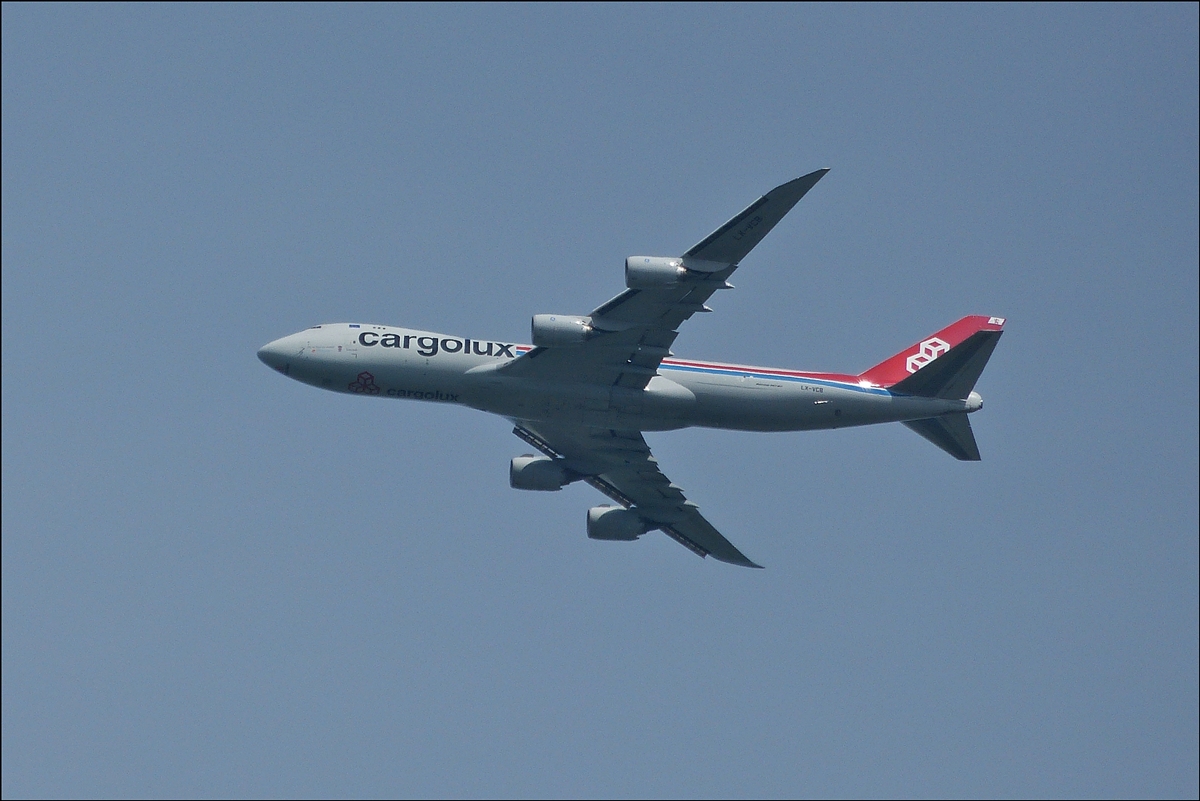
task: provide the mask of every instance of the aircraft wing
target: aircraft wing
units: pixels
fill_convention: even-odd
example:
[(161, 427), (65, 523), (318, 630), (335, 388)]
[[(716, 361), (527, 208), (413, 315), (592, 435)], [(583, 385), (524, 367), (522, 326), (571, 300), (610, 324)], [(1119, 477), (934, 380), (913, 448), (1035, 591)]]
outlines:
[(826, 167), (778, 186), (760, 198), (689, 250), (683, 255), (707, 261), (726, 263), (736, 266), (773, 228), (828, 171)]
[(539, 422), (516, 421), (515, 434), (549, 457), (562, 459), (567, 468), (583, 476), (583, 480), (627, 508), (632, 507), (651, 525), (702, 557), (710, 555), (717, 560), (737, 565), (759, 568), (713, 527), (700, 513), (696, 505), (686, 499), (682, 491), (659, 470), (657, 462), (640, 432), (577, 427)]
[(598, 334), (580, 346), (557, 348), (534, 348), (505, 367), (503, 371), (523, 377), (605, 383), (637, 390), (645, 387), (676, 337), (678, 327), (697, 312), (712, 311), (704, 303), (719, 289), (731, 288), (726, 281), (742, 260), (829, 170), (822, 169), (775, 187), (689, 250), (680, 259), (689, 272), (686, 282), (649, 289), (627, 289), (591, 312), (591, 324)]

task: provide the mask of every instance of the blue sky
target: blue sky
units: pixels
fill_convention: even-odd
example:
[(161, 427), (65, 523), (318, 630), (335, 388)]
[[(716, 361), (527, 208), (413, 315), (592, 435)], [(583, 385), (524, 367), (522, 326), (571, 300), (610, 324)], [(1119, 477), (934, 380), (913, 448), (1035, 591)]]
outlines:
[[(3, 587), (3, 796), (1197, 796), (1198, 783), (1198, 24), (1195, 4), (1074, 6), (65, 6), (3, 5)], [(833, 170), (747, 259), (713, 314), (688, 322), (674, 348), (681, 356), (856, 373), (966, 313), (1007, 316), (1007, 331), (978, 387), (988, 404), (973, 420), (984, 462), (960, 464), (900, 426), (775, 436), (689, 429), (647, 437), (664, 469), (763, 572), (700, 560), (659, 534), (628, 545), (587, 540), (584, 510), (606, 500), (585, 485), (546, 495), (508, 489), (507, 459), (527, 450), (503, 420), (460, 408), (339, 396), (289, 382), (253, 358), (261, 344), (319, 321), (376, 322), (525, 342), (532, 313), (584, 313), (620, 291), (625, 256), (680, 253), (775, 184), (826, 165)]]

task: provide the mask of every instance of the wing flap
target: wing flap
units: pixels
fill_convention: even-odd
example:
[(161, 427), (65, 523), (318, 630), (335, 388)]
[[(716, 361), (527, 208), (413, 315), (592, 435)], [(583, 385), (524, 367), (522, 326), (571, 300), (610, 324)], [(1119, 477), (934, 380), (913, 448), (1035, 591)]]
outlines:
[(731, 564), (758, 569), (762, 569), (762, 566), (751, 561), (718, 532), (712, 525), (697, 512), (685, 519), (662, 528), (665, 533), (688, 547), (688, 543), (707, 551), (714, 559)]

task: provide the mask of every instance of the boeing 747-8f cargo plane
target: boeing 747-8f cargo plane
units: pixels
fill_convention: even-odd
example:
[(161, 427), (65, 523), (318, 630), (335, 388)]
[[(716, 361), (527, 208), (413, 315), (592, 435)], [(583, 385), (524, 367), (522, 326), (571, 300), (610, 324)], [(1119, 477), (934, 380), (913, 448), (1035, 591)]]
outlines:
[(587, 512), (587, 536), (602, 540), (635, 540), (650, 530), (660, 530), (697, 554), (741, 566), (758, 567), (703, 518), (695, 504), (660, 469), (641, 433), (695, 426), (752, 431), (795, 431), (900, 422), (961, 461), (980, 459), (967, 415), (982, 408), (982, 398), (972, 390), (1002, 333), (1004, 318), (969, 315), (859, 375), (797, 371), (676, 358), (670, 349), (682, 323), (698, 312), (711, 311), (705, 304), (716, 291), (731, 288), (727, 281), (741, 261), (827, 172), (824, 168), (776, 187), (679, 257), (628, 257), (625, 267), (626, 289), (585, 316), (539, 314), (532, 317), (532, 345), (467, 338), (393, 326), (353, 323), (322, 324), (274, 341), (257, 352), (263, 362), (292, 379), (341, 393), (457, 404), (501, 415), (514, 422), (514, 433), (540, 453), (512, 458), (509, 483), (516, 489), (553, 490), (583, 480), (619, 504), (595, 506)]

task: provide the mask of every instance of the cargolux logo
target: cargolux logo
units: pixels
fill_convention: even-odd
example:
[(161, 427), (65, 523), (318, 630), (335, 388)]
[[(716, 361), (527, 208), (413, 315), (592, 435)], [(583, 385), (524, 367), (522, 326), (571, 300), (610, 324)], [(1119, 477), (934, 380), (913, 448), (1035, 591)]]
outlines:
[(380, 346), (384, 348), (397, 348), (408, 349), (415, 344), (418, 354), (425, 357), (437, 356), (438, 352), (472, 354), (483, 356), (493, 356), (515, 358), (513, 351), (514, 345), (494, 342), (483, 343), (469, 339), (444, 338), (440, 340), (433, 336), (398, 335), (394, 333), (378, 334), (372, 330), (359, 334), (358, 341), (364, 347)]
[(948, 343), (937, 337), (933, 337), (920, 343), (920, 351), (907, 358), (906, 366), (908, 373), (914, 373), (948, 351), (950, 347)]
[(348, 389), (353, 392), (375, 395), (380, 393), (380, 387), (375, 384), (373, 374), (365, 371), (358, 374), (356, 381), (349, 384)]

